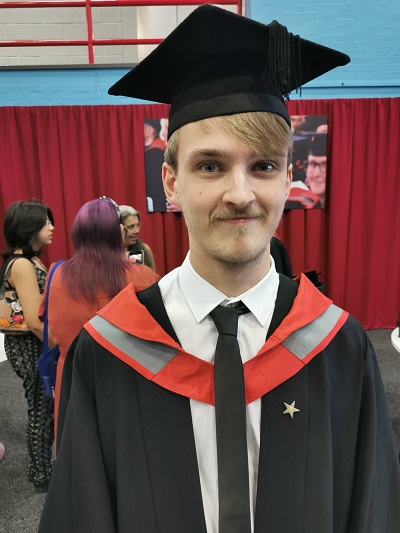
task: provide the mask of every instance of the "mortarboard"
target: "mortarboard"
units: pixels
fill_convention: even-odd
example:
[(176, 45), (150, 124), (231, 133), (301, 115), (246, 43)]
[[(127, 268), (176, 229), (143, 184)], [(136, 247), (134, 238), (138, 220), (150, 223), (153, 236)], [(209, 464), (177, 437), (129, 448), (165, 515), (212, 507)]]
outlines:
[(210, 117), (254, 111), (267, 111), (282, 116), (290, 126), (290, 120), (284, 100), (290, 92), (336, 67), (347, 64), (350, 60), (348, 56), (337, 51), (303, 39), (288, 32), (286, 28), (275, 21), (266, 25), (209, 4), (204, 4), (192, 12), (155, 50), (109, 89), (109, 94), (132, 97), (171, 104), (168, 137), (176, 130), (185, 124)]
[(308, 152), (309, 155), (318, 156), (327, 156), (327, 134), (323, 133), (315, 133), (311, 139)]

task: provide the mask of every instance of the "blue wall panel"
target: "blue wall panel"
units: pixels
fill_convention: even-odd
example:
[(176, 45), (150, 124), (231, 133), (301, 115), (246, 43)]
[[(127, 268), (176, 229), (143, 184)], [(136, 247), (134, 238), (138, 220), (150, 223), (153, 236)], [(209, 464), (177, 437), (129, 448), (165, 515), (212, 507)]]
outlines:
[(130, 69), (117, 68), (113, 69), (81, 68), (83, 69), (52, 69), (12, 70), (0, 70), (0, 106), (30, 106), (53, 105), (87, 105), (141, 103), (145, 101), (121, 97), (109, 96), (107, 92), (109, 87)]
[(357, 93), (367, 96), (400, 96), (400, 0), (304, 0), (300, 2), (285, 0), (270, 2), (263, 0), (252, 0), (250, 7), (250, 15), (254, 19), (267, 24), (274, 19), (287, 26), (290, 31), (305, 38), (346, 53), (351, 57), (351, 63), (347, 66), (336, 69), (308, 85), (310, 87), (321, 87), (321, 95), (329, 85), (341, 88), (351, 87)]

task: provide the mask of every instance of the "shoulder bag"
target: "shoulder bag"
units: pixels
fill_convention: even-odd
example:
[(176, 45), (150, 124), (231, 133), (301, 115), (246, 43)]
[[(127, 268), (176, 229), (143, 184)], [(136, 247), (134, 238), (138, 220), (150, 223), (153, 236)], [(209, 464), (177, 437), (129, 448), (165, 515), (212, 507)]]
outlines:
[(0, 332), (10, 335), (25, 335), (29, 333), (29, 329), (25, 321), (22, 309), (16, 290), (8, 284), (8, 280), (11, 273), (12, 266), (18, 258), (15, 258), (1, 268), (8, 269), (4, 277), (3, 283), (0, 289)]
[(44, 311), (44, 322), (43, 345), (43, 350), (38, 362), (38, 371), (44, 394), (48, 398), (54, 398), (54, 390), (56, 378), (57, 363), (60, 355), (59, 346), (55, 345), (49, 349), (48, 346), (48, 307), (50, 290), (52, 278), (56, 269), (65, 261), (61, 260), (55, 263), (49, 274), (46, 289)]

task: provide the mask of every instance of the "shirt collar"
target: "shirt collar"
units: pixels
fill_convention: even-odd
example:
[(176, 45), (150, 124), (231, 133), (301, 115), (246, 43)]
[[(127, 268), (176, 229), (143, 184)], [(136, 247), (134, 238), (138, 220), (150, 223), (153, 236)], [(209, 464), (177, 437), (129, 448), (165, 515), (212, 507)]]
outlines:
[(241, 300), (247, 307), (261, 325), (264, 326), (271, 313), (275, 303), (277, 291), (279, 284), (279, 277), (276, 271), (273, 258), (270, 255), (271, 265), (269, 271), (263, 279), (256, 285), (237, 297), (231, 298), (228, 297), (204, 279), (195, 271), (190, 262), (190, 252), (189, 252), (179, 270), (179, 282), (184, 296), (198, 324), (218, 305), (227, 305)]

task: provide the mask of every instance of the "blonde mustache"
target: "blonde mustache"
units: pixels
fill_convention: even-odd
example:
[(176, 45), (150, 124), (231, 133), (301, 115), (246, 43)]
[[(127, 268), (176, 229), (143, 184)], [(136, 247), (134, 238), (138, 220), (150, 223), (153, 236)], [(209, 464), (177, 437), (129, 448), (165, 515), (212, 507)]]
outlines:
[(257, 218), (265, 218), (267, 213), (263, 210), (257, 209), (251, 207), (249, 208), (240, 209), (236, 208), (233, 208), (228, 211), (221, 212), (217, 211), (211, 214), (210, 218), (210, 222), (216, 221), (246, 218), (252, 219)]

